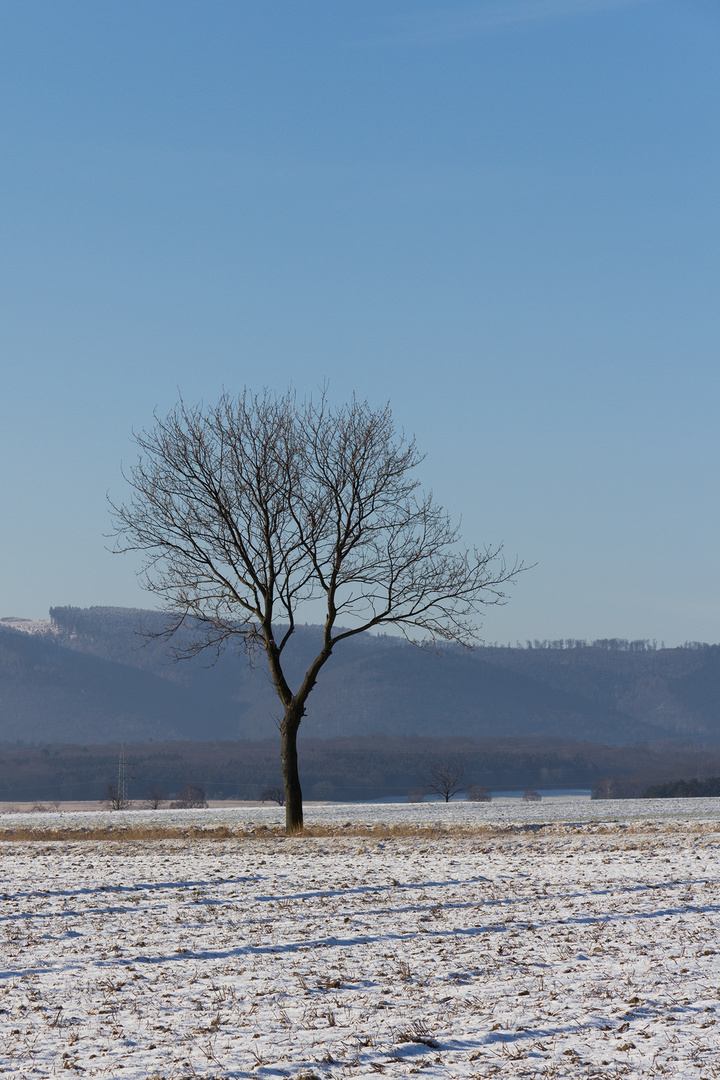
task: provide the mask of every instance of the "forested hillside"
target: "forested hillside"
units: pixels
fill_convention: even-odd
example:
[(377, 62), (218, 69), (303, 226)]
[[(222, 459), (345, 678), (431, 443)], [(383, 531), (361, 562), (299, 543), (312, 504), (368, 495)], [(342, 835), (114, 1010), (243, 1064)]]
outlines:
[[(720, 744), (720, 646), (693, 645), (676, 649), (657, 648), (645, 642), (535, 642), (532, 647), (483, 647), (470, 652), (454, 647), (437, 654), (416, 649), (400, 638), (363, 636), (341, 643), (310, 698), (303, 736), (321, 738), (372, 734), (484, 738), (549, 736), (620, 745), (678, 738)], [(43, 634), (23, 633), (0, 622), (0, 741), (7, 743), (116, 743), (123, 739), (140, 741), (258, 739), (274, 737), (278, 710), (261, 655), (251, 667), (245, 657), (224, 653), (213, 667), (210, 654), (173, 664), (166, 642), (141, 636), (163, 626), (158, 612), (107, 608), (52, 608), (51, 630)], [(320, 640), (318, 627), (299, 627), (289, 668), (297, 676)]]

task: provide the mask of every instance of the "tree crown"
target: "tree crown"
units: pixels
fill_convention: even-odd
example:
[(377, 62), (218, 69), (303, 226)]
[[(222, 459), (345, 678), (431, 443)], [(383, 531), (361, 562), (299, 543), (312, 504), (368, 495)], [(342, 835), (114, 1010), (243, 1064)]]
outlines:
[(478, 639), (477, 616), (484, 606), (504, 602), (503, 586), (525, 567), (506, 565), (499, 547), (468, 551), (443, 509), (421, 489), (414, 472), (422, 460), (414, 439), (396, 431), (389, 405), (376, 410), (357, 398), (332, 408), (325, 395), (300, 401), (294, 392), (253, 394), (246, 390), (236, 398), (225, 393), (215, 406), (188, 406), (182, 401), (164, 418), (156, 415), (154, 427), (135, 435), (140, 457), (126, 475), (133, 492), (129, 502), (114, 507), (117, 549), (144, 552), (144, 585), (161, 598), (174, 617), (170, 634), (186, 623), (202, 629), (189, 651), (211, 644), (219, 648), (231, 637), (250, 649), (257, 645), (283, 652), (303, 606), (323, 598), (326, 650), (347, 636), (385, 625), (397, 625), (410, 640), (455, 641), (468, 646)]

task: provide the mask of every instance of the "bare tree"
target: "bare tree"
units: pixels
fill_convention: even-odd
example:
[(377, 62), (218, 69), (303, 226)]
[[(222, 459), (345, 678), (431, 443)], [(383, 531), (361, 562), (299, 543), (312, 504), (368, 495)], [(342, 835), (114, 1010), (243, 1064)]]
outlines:
[(119, 788), (109, 783), (107, 790), (107, 794), (104, 800), (104, 805), (111, 810), (122, 810), (130, 808), (131, 803), (121, 791)]
[(145, 796), (144, 801), (145, 806), (150, 809), (158, 809), (163, 802), (167, 800), (167, 792), (158, 788), (153, 784), (148, 790)]
[[(287, 832), (303, 828), (302, 795), (297, 764), (297, 733), (318, 675), (341, 640), (386, 625), (398, 626), (413, 643), (445, 641), (471, 646), (478, 638), (477, 615), (485, 606), (504, 602), (503, 586), (525, 568), (520, 563), (508, 568), (498, 547), (470, 551), (462, 546), (457, 529), (431, 495), (422, 493), (413, 472), (422, 460), (414, 440), (396, 432), (389, 406), (376, 410), (356, 399), (332, 409), (325, 395), (300, 402), (294, 393), (252, 395), (247, 389), (237, 399), (225, 394), (215, 406), (187, 407), (182, 400), (166, 418), (156, 416), (154, 427), (135, 436), (141, 455), (126, 477), (134, 491), (129, 503), (113, 506), (118, 550), (145, 552), (144, 585), (161, 598), (169, 615), (167, 637), (184, 627), (191, 635), (174, 639), (176, 659), (234, 644), (249, 654), (263, 649), (283, 712), (279, 721)], [(322, 646), (295, 687), (289, 685), (284, 653), (293, 634), (300, 609), (321, 600), (324, 624)]]
[(171, 803), (171, 809), (206, 808), (208, 806), (204, 789), (198, 785), (187, 782), (178, 794), (176, 800)]
[(260, 796), (261, 802), (269, 801), (277, 803), (279, 806), (283, 806), (285, 802), (285, 792), (283, 786), (274, 786), (263, 790)]
[(613, 799), (619, 797), (618, 792), (619, 785), (616, 778), (611, 776), (605, 776), (593, 786), (591, 795), (592, 799)]
[(431, 763), (424, 772), (423, 779), (426, 787), (440, 795), (448, 802), (452, 796), (462, 789), (462, 782), (465, 772), (465, 766), (459, 761), (452, 759), (440, 759)]

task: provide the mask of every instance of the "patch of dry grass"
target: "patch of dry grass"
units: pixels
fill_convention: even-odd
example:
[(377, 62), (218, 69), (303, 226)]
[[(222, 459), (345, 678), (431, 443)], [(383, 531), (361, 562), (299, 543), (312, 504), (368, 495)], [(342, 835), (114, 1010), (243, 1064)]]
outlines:
[(688, 822), (662, 822), (638, 821), (625, 823), (557, 823), (446, 825), (381, 824), (309, 825), (289, 838), (281, 826), (256, 825), (252, 826), (165, 826), (161, 824), (131, 825), (125, 824), (77, 827), (42, 826), (0, 828), (0, 842), (35, 841), (41, 842), (99, 840), (120, 841), (203, 840), (311, 839), (317, 838), (417, 839), (438, 840), (456, 837), (489, 839), (493, 838), (545, 836), (605, 836), (619, 839), (633, 835), (647, 836), (680, 834), (684, 836), (720, 833), (720, 822), (710, 821)]

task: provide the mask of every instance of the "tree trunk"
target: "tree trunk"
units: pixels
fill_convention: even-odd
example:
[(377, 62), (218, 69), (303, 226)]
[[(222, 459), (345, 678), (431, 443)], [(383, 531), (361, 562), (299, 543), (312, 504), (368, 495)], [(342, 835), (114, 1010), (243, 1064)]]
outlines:
[(285, 715), (281, 725), (281, 739), (282, 773), (285, 796), (286, 824), (286, 833), (290, 834), (302, 831), (303, 825), (303, 815), (302, 792), (299, 778), (297, 754), (297, 734), (304, 709), (291, 706), (286, 707)]

